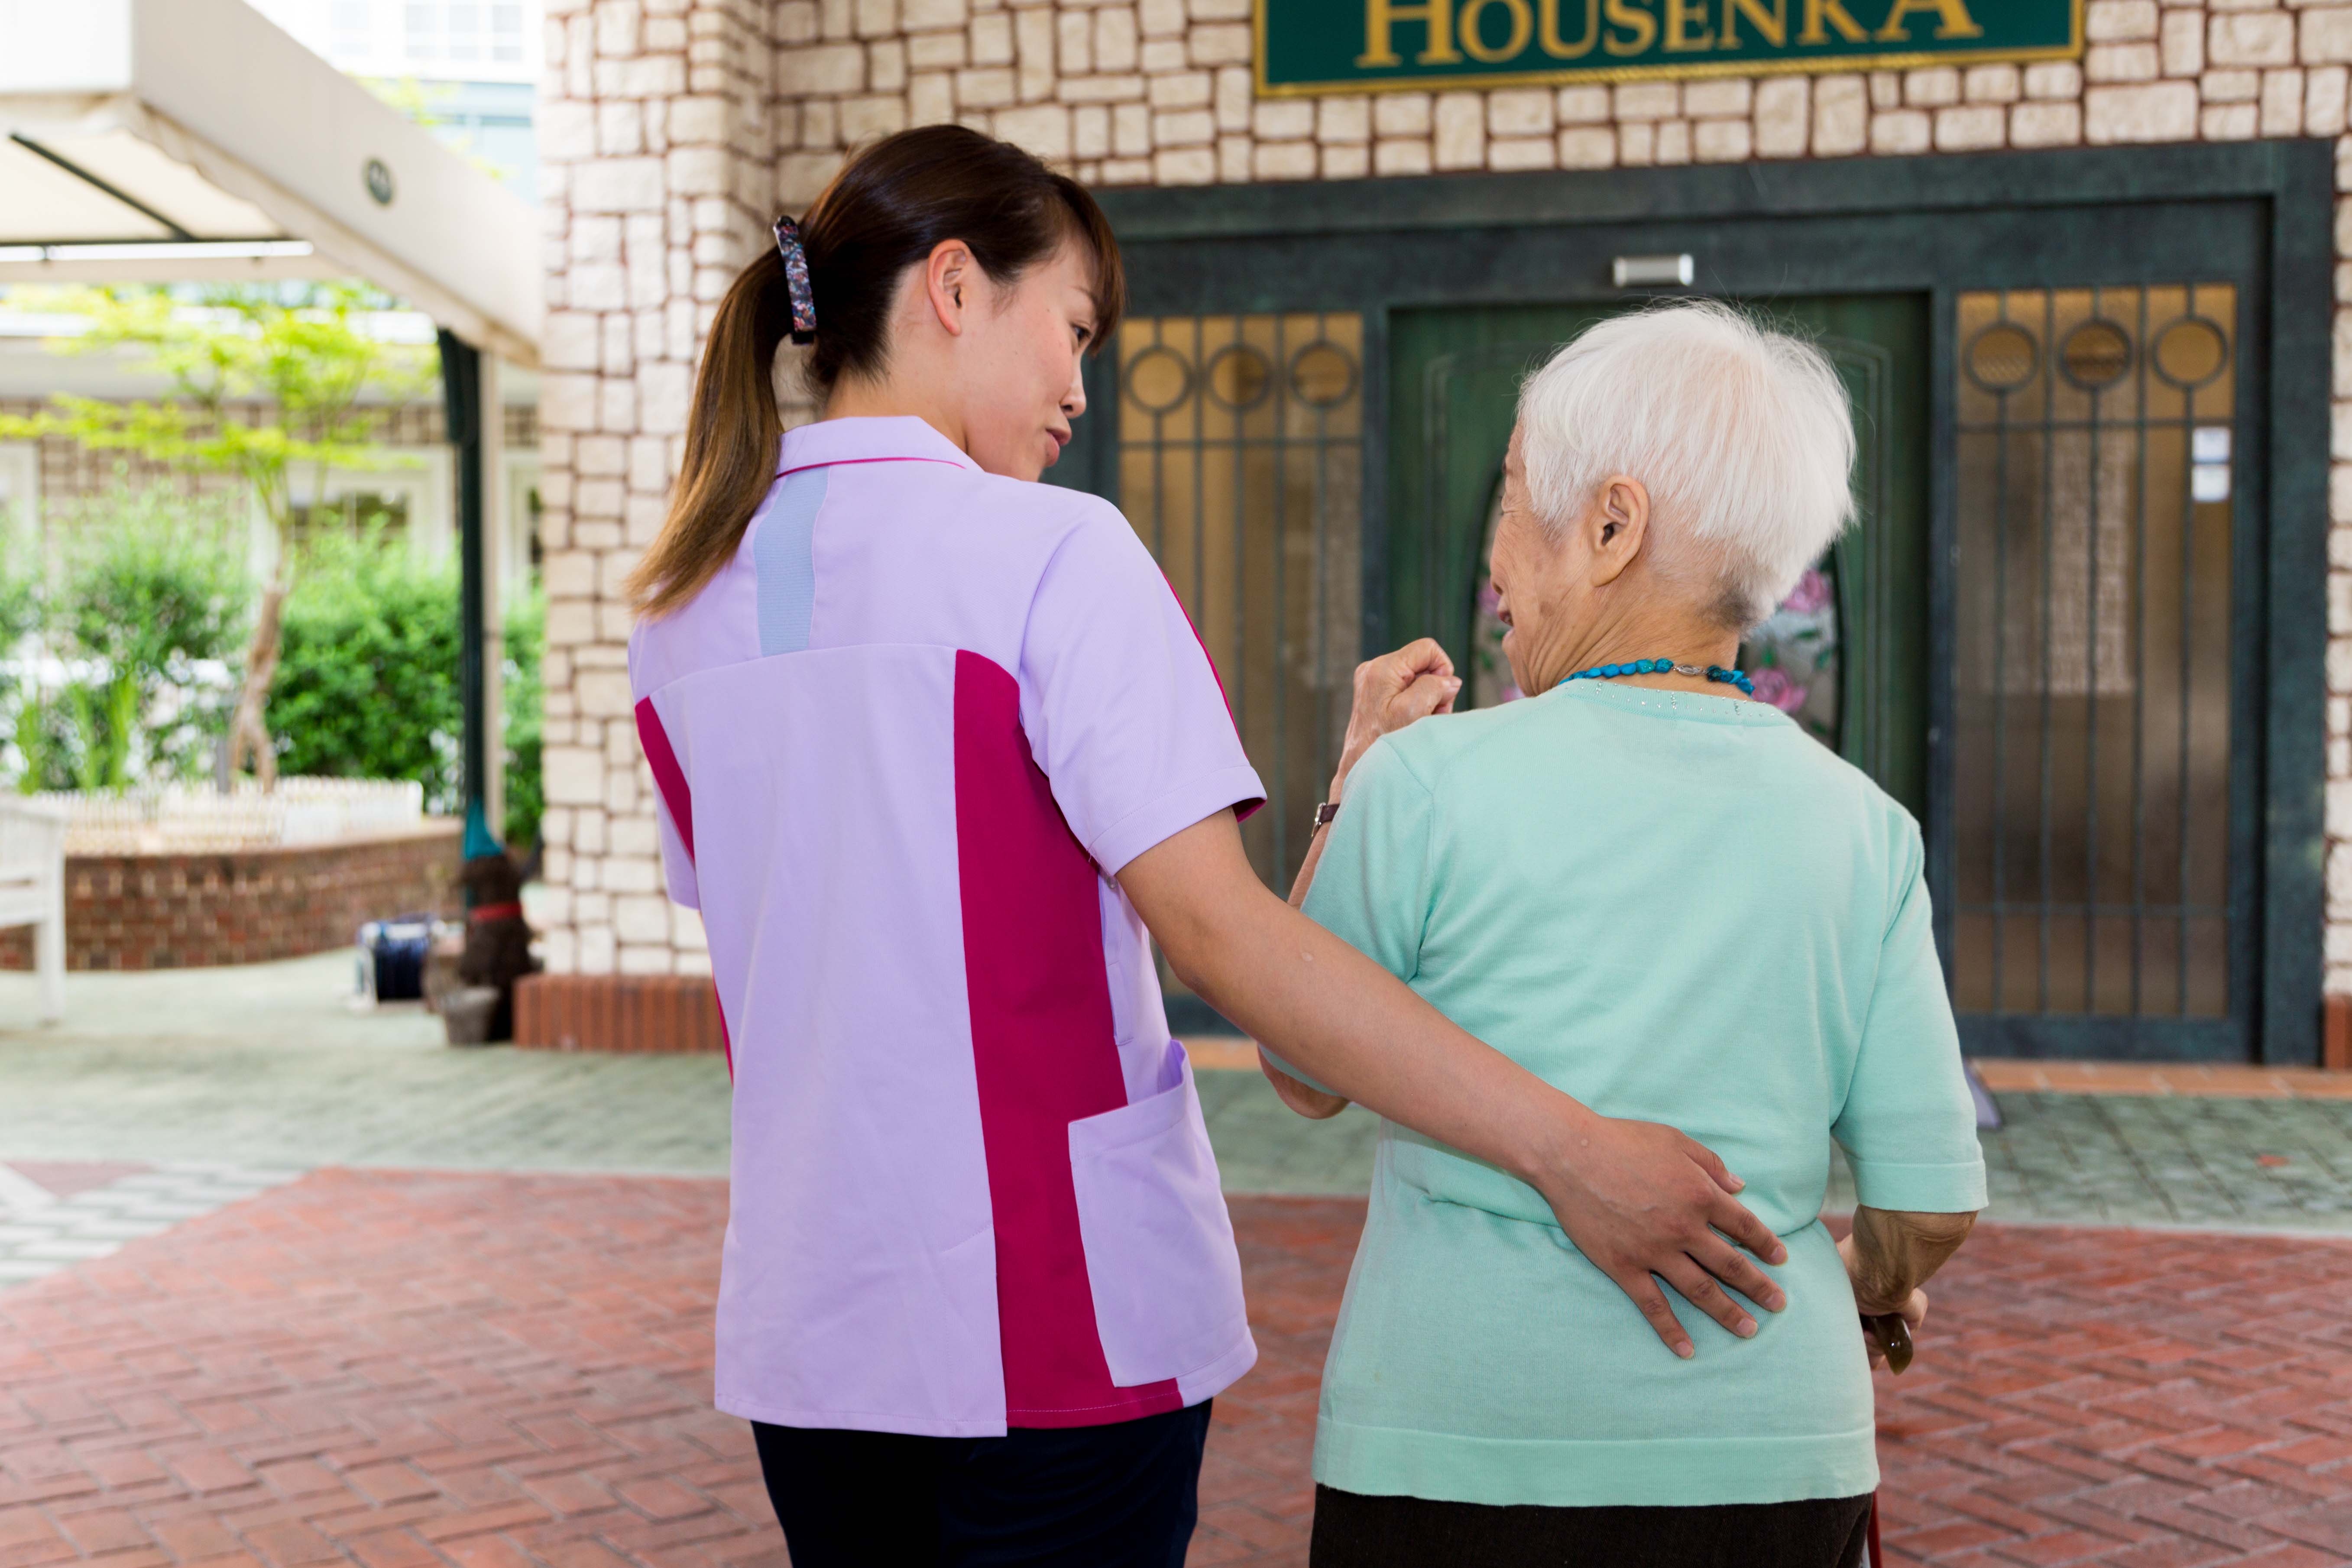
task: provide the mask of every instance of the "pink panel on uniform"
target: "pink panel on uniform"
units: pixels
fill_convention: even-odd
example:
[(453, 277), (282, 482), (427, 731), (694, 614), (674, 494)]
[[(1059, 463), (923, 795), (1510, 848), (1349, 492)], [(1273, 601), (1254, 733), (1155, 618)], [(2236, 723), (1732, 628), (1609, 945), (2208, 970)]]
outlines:
[(1012, 674), (982, 655), (956, 655), (954, 742), (956, 819), (966, 987), (995, 1237), (998, 1308), (1008, 1426), (1041, 1427), (1094, 1425), (1175, 1409), (1182, 1403), (1174, 1380), (1122, 1388), (1113, 1384), (1097, 1324), (1070, 1159), (1070, 1123), (1127, 1106), (1104, 960), (1097, 871), (1063, 817), (1045, 774), (1034, 765), (1021, 721), (1019, 689)]
[(652, 698), (646, 696), (635, 704), (635, 720), (642, 745), (656, 786), (670, 815), (689, 860), (695, 854), (691, 794)]

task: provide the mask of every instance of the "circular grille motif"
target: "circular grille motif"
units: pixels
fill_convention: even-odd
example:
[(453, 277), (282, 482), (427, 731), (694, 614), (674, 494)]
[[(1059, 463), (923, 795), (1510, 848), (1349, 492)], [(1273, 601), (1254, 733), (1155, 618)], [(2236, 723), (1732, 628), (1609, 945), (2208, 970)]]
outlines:
[(1327, 340), (1307, 344), (1291, 361), (1289, 377), (1292, 392), (1302, 401), (1315, 407), (1329, 407), (1343, 402), (1355, 388), (1356, 363), (1343, 349)]
[(1192, 383), (1192, 368), (1181, 354), (1164, 345), (1156, 345), (1144, 350), (1127, 364), (1126, 376), (1127, 395), (1150, 414), (1167, 414), (1181, 405), (1191, 394)]
[(2077, 326), (2067, 335), (2061, 348), (2060, 363), (2069, 381), (2087, 390), (2100, 389), (2118, 381), (2130, 368), (2133, 352), (2128, 337), (2117, 324), (2103, 320), (2091, 320)]
[(2204, 318), (2186, 317), (2170, 323), (2157, 334), (2152, 355), (2155, 368), (2166, 381), (2184, 389), (2199, 387), (2215, 379), (2228, 363), (2228, 339), (2218, 325)]
[(1206, 379), (1209, 395), (1224, 406), (1237, 410), (1254, 407), (1267, 396), (1273, 383), (1273, 368), (1266, 356), (1252, 346), (1235, 343), (1219, 351), (1209, 362)]
[(1998, 322), (1981, 331), (1969, 345), (1965, 357), (1966, 371), (1982, 388), (1997, 393), (2012, 392), (2031, 382), (2038, 369), (2038, 346), (2032, 335), (2013, 322)]

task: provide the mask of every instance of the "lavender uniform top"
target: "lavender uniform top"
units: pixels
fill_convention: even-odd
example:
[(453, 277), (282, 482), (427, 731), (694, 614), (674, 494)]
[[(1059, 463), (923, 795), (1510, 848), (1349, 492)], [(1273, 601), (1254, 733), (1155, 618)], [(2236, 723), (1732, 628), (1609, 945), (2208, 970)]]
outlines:
[(769, 1423), (946, 1436), (1118, 1422), (1198, 1403), (1254, 1364), (1235, 1247), (1190, 1068), (1168, 1027), (1145, 930), (1114, 877), (1140, 853), (1213, 814), (1263, 801), (1209, 659), (1169, 584), (1118, 510), (1097, 497), (990, 475), (922, 420), (904, 417), (828, 420), (785, 435), (776, 479), (731, 560), (688, 605), (636, 627), (628, 661), (639, 736), (656, 786), (662, 858), (671, 897), (702, 912), (733, 1076), (730, 1206), (716, 1321), (716, 1405)]

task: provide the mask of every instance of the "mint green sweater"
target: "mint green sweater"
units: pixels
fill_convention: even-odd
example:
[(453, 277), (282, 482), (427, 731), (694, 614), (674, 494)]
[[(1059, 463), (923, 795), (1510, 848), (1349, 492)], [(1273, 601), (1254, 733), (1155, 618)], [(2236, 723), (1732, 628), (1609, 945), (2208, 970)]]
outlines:
[(1765, 703), (1586, 682), (1502, 708), (1426, 721), (1376, 745), (1352, 776), (1305, 909), (1480, 1038), (1604, 1114), (1672, 1123), (1712, 1147), (1749, 1184), (1741, 1199), (1787, 1241), (1790, 1257), (1775, 1272), (1790, 1301), (1743, 1342), (1670, 1293), (1698, 1352), (1686, 1363), (1665, 1350), (1628, 1300), (1570, 1245), (1536, 1191), (1482, 1162), (1384, 1122), (1369, 1214), (1324, 1376), (1314, 1462), (1318, 1480), (1345, 1490), (1495, 1504), (1704, 1505), (1854, 1496), (1876, 1486), (1871, 1382), (1849, 1285), (1819, 1215), (1834, 1139), (1847, 1151), (1864, 1205), (1948, 1213), (1982, 1207), (1985, 1180), (1950, 1010), (1934, 946), (1918, 828), (1891, 798)]

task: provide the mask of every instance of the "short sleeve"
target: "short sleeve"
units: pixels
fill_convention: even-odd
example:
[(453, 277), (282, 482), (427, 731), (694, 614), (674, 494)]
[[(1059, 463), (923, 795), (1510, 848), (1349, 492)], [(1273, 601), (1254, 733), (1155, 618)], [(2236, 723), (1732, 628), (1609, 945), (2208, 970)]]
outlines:
[(1103, 872), (1114, 875), (1138, 855), (1223, 808), (1262, 804), (1265, 792), (1245, 756), (1211, 660), (1156, 563), (1116, 510), (1097, 502), (1087, 518), (1060, 542), (1040, 578), (1024, 636), (1020, 678), (1024, 723), (1033, 752), (1074, 833)]
[(1933, 939), (1933, 923), (1918, 830), (1905, 818), (1891, 881), (1897, 898), (1883, 939), (1877, 973), (1847, 1094), (1832, 1131), (1853, 1166), (1859, 1203), (1877, 1209), (1929, 1213), (1974, 1212), (1987, 1205), (1985, 1170), (1950, 1002)]

